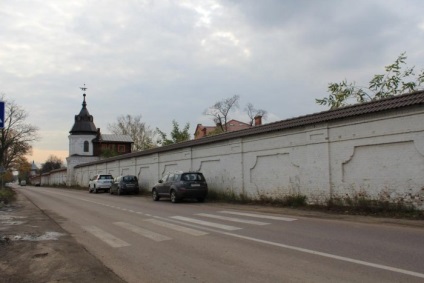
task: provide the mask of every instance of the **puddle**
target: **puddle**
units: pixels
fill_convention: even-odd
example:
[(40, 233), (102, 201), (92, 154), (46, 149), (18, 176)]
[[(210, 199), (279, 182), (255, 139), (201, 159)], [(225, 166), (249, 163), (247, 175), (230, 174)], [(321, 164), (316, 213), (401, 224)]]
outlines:
[(6, 215), (0, 215), (0, 220), (4, 220), (19, 219), (23, 219), (28, 218), (24, 216), (20, 216)]
[(1, 240), (6, 242), (9, 241), (41, 241), (54, 240), (58, 240), (60, 236), (65, 236), (66, 234), (55, 232), (46, 232), (42, 235), (27, 234), (3, 236)]
[(0, 222), (1, 224), (10, 225), (20, 225), (26, 223), (25, 221), (18, 221), (6, 220), (8, 221), (4, 221)]
[(24, 216), (4, 215), (0, 215), (0, 224), (9, 225), (9, 226), (16, 225), (21, 225), (25, 223), (27, 222), (25, 221), (21, 221), (16, 219), (24, 219), (28, 218)]

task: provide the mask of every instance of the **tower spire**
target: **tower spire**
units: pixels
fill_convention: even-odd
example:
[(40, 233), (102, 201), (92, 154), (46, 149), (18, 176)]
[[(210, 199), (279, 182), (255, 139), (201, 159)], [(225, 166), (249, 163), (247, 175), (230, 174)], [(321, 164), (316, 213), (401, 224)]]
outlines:
[(83, 92), (83, 99), (82, 108), (79, 114), (75, 116), (74, 124), (70, 132), (71, 135), (92, 134), (96, 135), (97, 133), (97, 129), (93, 121), (93, 116), (89, 114), (89, 112), (86, 106), (87, 106), (86, 99), (86, 95), (85, 91), (87, 90), (85, 83), (83, 87), (79, 87)]
[(84, 109), (85, 108), (87, 104), (85, 100), (86, 95), (85, 92), (87, 89), (85, 86), (85, 82), (83, 87), (80, 87), (80, 88), (83, 92), (83, 101), (82, 105)]

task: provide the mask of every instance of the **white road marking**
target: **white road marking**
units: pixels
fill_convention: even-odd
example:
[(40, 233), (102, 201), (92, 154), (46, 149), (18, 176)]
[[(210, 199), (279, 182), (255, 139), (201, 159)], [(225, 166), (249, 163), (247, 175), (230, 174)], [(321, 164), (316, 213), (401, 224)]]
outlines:
[(114, 224), (121, 227), (131, 231), (145, 237), (158, 242), (162, 241), (171, 240), (172, 238), (166, 236), (161, 234), (156, 233), (140, 227), (128, 223), (122, 222), (115, 222)]
[(226, 225), (210, 222), (200, 220), (186, 217), (180, 216), (174, 216), (170, 218), (189, 222), (194, 223), (201, 225), (218, 228), (221, 229), (231, 231), (235, 230), (239, 230), (242, 229), (237, 227)]
[(160, 226), (171, 229), (177, 231), (189, 234), (195, 236), (200, 236), (207, 235), (208, 233), (201, 231), (174, 224), (162, 221), (155, 219), (148, 219), (144, 221), (146, 221), (154, 224)]
[(112, 247), (117, 248), (121, 247), (130, 246), (131, 245), (124, 241), (117, 238), (111, 234), (108, 233), (94, 226), (83, 226), (82, 228), (85, 230), (89, 232), (98, 238)]
[[(273, 242), (258, 239), (235, 234), (231, 233), (203, 227), (201, 228), (209, 231), (243, 239), (270, 245), (306, 253), (338, 260), (375, 268), (408, 275), (420, 278), (424, 278), (424, 274), (403, 269), (382, 265), (349, 258), (326, 253), (316, 251), (302, 248), (294, 246), (291, 246)], [(254, 217), (272, 219), (287, 221), (294, 221), (298, 219), (291, 218), (279, 217), (262, 215), (246, 213), (227, 211), (220, 211), (220, 213), (225, 213), (229, 214), (249, 216)], [(88, 200), (89, 199), (75, 197), (71, 196), (75, 199), (79, 199), (83, 201), (105, 205), (105, 204), (100, 203)], [(69, 194), (64, 194), (55, 192), (51, 192), (51, 193), (64, 196), (69, 197)], [(94, 233), (89, 230), (92, 229), (88, 226), (84, 226), (86, 230), (92, 233), (96, 236)], [(102, 234), (106, 233), (101, 230), (95, 227), (94, 228), (99, 230)], [(146, 216), (151, 216), (150, 214), (146, 214)], [(194, 224), (190, 226), (196, 227)], [(128, 245), (130, 245), (122, 241), (120, 241)]]
[(251, 220), (248, 220), (237, 218), (228, 217), (216, 215), (201, 213), (195, 215), (206, 217), (217, 219), (230, 221), (235, 222), (250, 224), (255, 225), (267, 225), (271, 223), (268, 223)]
[(279, 247), (296, 251), (315, 255), (333, 259), (361, 265), (375, 268), (390, 271), (408, 275), (421, 278), (424, 278), (424, 274), (422, 273), (415, 272), (398, 268), (368, 262), (331, 254), (302, 248), (278, 243), (245, 236), (240, 235), (227, 232), (220, 232), (223, 234), (234, 237), (252, 241)]
[(247, 216), (251, 217), (267, 219), (275, 220), (290, 221), (288, 222), (298, 220), (294, 218), (283, 217), (266, 215), (256, 214), (239, 212), (229, 211), (220, 211), (220, 213), (232, 214), (234, 215)]

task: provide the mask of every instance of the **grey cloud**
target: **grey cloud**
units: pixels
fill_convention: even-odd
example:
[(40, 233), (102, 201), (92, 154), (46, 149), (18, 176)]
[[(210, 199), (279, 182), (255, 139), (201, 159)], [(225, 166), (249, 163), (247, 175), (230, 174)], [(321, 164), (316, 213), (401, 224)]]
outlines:
[[(277, 117), (286, 118), (324, 110), (315, 104), (314, 98), (325, 96), (328, 82), (344, 79), (359, 81), (368, 78), (393, 61), (400, 52), (407, 51), (411, 65), (424, 68), (424, 55), (422, 51), (422, 38), (424, 31), (417, 26), (424, 23), (421, 13), (424, 3), (416, 0), (396, 1), (389, 0), (359, 1), (336, 0), (316, 1), (246, 0), (208, 1), (163, 1), (21, 1), (5, 0), (0, 3), (0, 34), (6, 39), (0, 46), (0, 90), (30, 111), (31, 123), (37, 124), (44, 133), (63, 132), (62, 147), (67, 150), (67, 136), (74, 117), (81, 109), (82, 93), (78, 87), (86, 82), (88, 108), (97, 126), (107, 132), (107, 124), (115, 121), (117, 116), (124, 114), (142, 115), (148, 125), (168, 131), (174, 118), (181, 123), (191, 122), (192, 130), (198, 122), (206, 120), (201, 114), (204, 109), (220, 99), (237, 94), (241, 95), (241, 105), (251, 101), (256, 107), (265, 109)], [(41, 141), (36, 147), (51, 146), (51, 142)]]

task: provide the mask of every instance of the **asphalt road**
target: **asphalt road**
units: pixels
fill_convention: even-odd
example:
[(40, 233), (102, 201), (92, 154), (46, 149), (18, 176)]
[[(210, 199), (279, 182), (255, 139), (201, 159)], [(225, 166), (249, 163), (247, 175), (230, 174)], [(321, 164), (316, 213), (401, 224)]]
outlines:
[(33, 187), (19, 188), (23, 194), (58, 223), (92, 254), (122, 279), (128, 282), (424, 282), (424, 229), (421, 224), (415, 226), (385, 222), (384, 220), (361, 222), (303, 216), (299, 214), (282, 214), (280, 209), (261, 210), (256, 207), (190, 202), (172, 204), (166, 199), (154, 203), (150, 198), (139, 196), (113, 196), (106, 193), (90, 194), (86, 191)]

